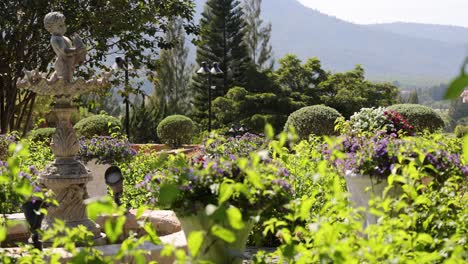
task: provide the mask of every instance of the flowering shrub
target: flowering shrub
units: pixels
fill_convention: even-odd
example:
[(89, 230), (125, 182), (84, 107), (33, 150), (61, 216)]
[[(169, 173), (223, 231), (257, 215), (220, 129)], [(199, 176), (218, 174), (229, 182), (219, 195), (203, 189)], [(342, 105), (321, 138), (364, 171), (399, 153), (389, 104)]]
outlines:
[(384, 129), (388, 123), (388, 121), (384, 113), (385, 109), (381, 107), (377, 108), (363, 108), (358, 112), (354, 113), (351, 117), (349, 121), (354, 133), (359, 133), (357, 132), (364, 131), (373, 132), (379, 130)]
[[(436, 178), (436, 181), (440, 183), (444, 181), (451, 175), (468, 176), (468, 167), (462, 164), (460, 157), (462, 148), (454, 146), (461, 146), (461, 140), (453, 138), (443, 138), (442, 136), (410, 137), (398, 139), (395, 134), (387, 135), (382, 131), (371, 137), (347, 136), (343, 137), (341, 143), (333, 146), (326, 144), (321, 145), (322, 152), (327, 155), (334, 166), (344, 175), (351, 173), (355, 173), (374, 176), (385, 180), (391, 173), (397, 173), (396, 170), (405, 165), (406, 160), (399, 159), (399, 157), (405, 157), (413, 159), (420, 159), (418, 167), (420, 172)], [(332, 159), (331, 153), (334, 151), (339, 151), (343, 152), (342, 157)], [(424, 152), (423, 156), (419, 155)]]
[[(352, 131), (347, 131), (347, 129), (342, 129), (342, 133), (348, 133), (346, 134), (356, 135), (362, 133), (368, 133), (373, 134), (380, 130), (384, 130), (389, 135), (393, 133), (397, 135), (402, 134), (409, 135), (413, 135), (414, 129), (413, 127), (409, 125), (406, 119), (398, 113), (392, 110), (386, 110), (382, 107), (377, 108), (363, 108), (352, 116), (349, 121), (349, 125)], [(342, 120), (338, 122), (344, 122), (344, 118)]]
[(388, 134), (394, 133), (396, 134), (400, 134), (413, 135), (414, 133), (414, 127), (410, 125), (406, 119), (397, 112), (392, 110), (385, 110), (384, 114), (389, 123), (386, 126), (386, 130)]
[(90, 139), (84, 138), (85, 137), (80, 138), (80, 150), (79, 155), (85, 163), (93, 159), (97, 159), (101, 163), (108, 164), (112, 164), (118, 162), (128, 161), (136, 155), (136, 151), (132, 148), (128, 140), (124, 138), (117, 137), (103, 136), (97, 136)]
[(169, 157), (169, 161), (165, 168), (156, 171), (154, 175), (149, 175), (138, 185), (150, 190), (157, 190), (153, 194), (152, 201), (162, 205), (168, 205), (181, 215), (191, 215), (211, 204), (216, 205), (234, 206), (240, 209), (245, 219), (250, 216), (258, 214), (274, 203), (283, 201), (290, 195), (289, 172), (277, 163), (270, 160), (262, 160), (261, 156), (252, 152), (249, 157), (239, 157), (234, 154), (223, 157), (212, 158), (200, 155), (196, 156), (189, 160), (183, 155)]

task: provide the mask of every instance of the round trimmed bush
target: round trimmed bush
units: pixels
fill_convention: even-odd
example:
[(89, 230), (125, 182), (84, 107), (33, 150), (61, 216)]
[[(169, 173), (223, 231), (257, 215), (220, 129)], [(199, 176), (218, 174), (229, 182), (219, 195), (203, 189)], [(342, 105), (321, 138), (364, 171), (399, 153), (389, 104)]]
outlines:
[(454, 132), (457, 138), (462, 138), (467, 135), (468, 135), (468, 126), (462, 125), (457, 125)]
[(324, 135), (335, 135), (336, 133), (334, 129), (336, 120), (341, 117), (341, 114), (336, 110), (330, 107), (322, 105), (315, 105), (302, 108), (292, 113), (288, 118), (286, 122), (284, 130), (287, 131), (290, 127), (294, 127), (298, 135), (302, 139), (307, 139), (309, 135), (314, 134), (319, 136)]
[(38, 142), (45, 142), (45, 141), (49, 142), (54, 134), (56, 129), (54, 128), (49, 128), (40, 128), (32, 130), (28, 133), (28, 137), (33, 141)]
[(174, 148), (179, 147), (183, 144), (187, 144), (191, 143), (194, 132), (194, 125), (193, 121), (189, 118), (185, 116), (181, 115), (173, 115), (167, 117), (160, 122), (157, 127), (157, 134), (162, 143), (166, 144)]
[(421, 132), (427, 129), (431, 132), (433, 132), (444, 127), (444, 122), (440, 115), (431, 108), (422, 105), (416, 104), (398, 104), (387, 107), (387, 109), (396, 111), (406, 119), (414, 128), (415, 132)]
[(76, 131), (79, 136), (83, 136), (87, 138), (90, 138), (94, 136), (109, 136), (113, 133), (121, 133), (121, 122), (116, 118), (112, 116), (100, 114), (98, 115), (94, 115), (83, 119), (76, 123), (74, 127)]

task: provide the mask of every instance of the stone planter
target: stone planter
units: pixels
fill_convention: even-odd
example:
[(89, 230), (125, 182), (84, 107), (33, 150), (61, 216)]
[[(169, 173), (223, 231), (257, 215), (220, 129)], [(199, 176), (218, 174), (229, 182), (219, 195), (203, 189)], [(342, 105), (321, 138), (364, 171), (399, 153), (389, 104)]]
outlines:
[[(196, 262), (201, 261), (208, 261), (212, 263), (232, 263), (236, 264), (242, 262), (247, 240), (250, 232), (254, 226), (254, 222), (250, 221), (246, 223), (244, 229), (234, 231), (237, 237), (236, 241), (232, 243), (228, 243), (215, 236), (210, 233), (211, 228), (214, 224), (212, 220), (203, 212), (201, 212), (196, 215), (178, 217), (182, 225), (182, 227), (187, 239), (192, 231), (198, 231), (202, 230), (206, 232), (204, 236), (203, 243), (196, 258)], [(230, 225), (226, 223), (225, 227)]]
[(105, 182), (105, 177), (104, 177), (106, 170), (112, 165), (108, 164), (100, 164), (97, 159), (92, 159), (85, 164), (86, 167), (90, 172), (92, 176), (92, 180), (87, 183), (87, 188), (88, 194), (90, 198), (97, 198), (102, 197), (107, 195), (107, 186)]
[[(351, 195), (349, 199), (354, 207), (358, 208), (363, 206), (367, 211), (363, 214), (364, 220), (363, 227), (365, 228), (369, 225), (377, 223), (377, 217), (369, 212), (369, 200), (373, 197), (382, 197), (385, 189), (388, 185), (387, 179), (381, 179), (367, 175), (356, 174), (352, 173), (348, 173), (345, 177), (346, 182), (348, 191)], [(392, 190), (387, 194), (393, 197), (397, 196), (400, 193), (396, 190)]]

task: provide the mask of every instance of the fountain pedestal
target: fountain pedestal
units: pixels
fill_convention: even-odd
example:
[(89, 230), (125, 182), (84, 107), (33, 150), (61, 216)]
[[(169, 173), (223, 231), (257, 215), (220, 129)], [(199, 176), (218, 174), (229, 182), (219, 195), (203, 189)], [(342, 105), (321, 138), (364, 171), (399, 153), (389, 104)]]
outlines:
[(56, 158), (54, 162), (46, 166), (39, 176), (38, 181), (41, 185), (53, 191), (59, 206), (52, 206), (48, 208), (48, 213), (43, 222), (41, 229), (46, 230), (52, 227), (55, 219), (59, 219), (65, 222), (66, 226), (71, 228), (82, 225), (94, 234), (95, 239), (101, 239), (100, 227), (88, 218), (86, 212), (86, 206), (83, 201), (88, 198), (86, 183), (92, 180), (92, 176), (86, 168), (76, 157), (79, 151), (79, 143), (75, 132), (70, 121), (70, 116), (75, 110), (68, 101), (56, 100), (57, 103), (54, 109), (58, 121), (55, 134), (52, 139), (51, 148)]

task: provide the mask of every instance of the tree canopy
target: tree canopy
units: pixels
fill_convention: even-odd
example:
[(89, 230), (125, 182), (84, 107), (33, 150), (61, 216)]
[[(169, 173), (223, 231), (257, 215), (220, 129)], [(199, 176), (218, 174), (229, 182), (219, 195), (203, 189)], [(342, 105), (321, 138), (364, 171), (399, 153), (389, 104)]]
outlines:
[(44, 30), (43, 19), (49, 11), (60, 11), (65, 15), (68, 28), (66, 35), (69, 36), (76, 32), (80, 34), (89, 49), (89, 54), (85, 68), (81, 68), (82, 74), (89, 74), (98, 66), (102, 66), (104, 59), (111, 53), (125, 52), (130, 61), (136, 66), (143, 65), (152, 68), (154, 61), (154, 56), (160, 48), (168, 48), (173, 44), (166, 41), (161, 33), (165, 31), (170, 20), (174, 17), (182, 18), (184, 28), (188, 34), (196, 32), (197, 28), (192, 22), (194, 10), (193, 1), (185, 1), (173, 0), (144, 2), (135, 0), (115, 1), (92, 1), (88, 0), (74, 1), (64, 1), (50, 0), (48, 1), (0, 1), (0, 8), (0, 127), (2, 133), (15, 129), (19, 129), (25, 118), (26, 112), (30, 112), (34, 103), (35, 94), (28, 92), (24, 92), (16, 90), (16, 80), (23, 75), (22, 70), (36, 68), (42, 71), (50, 70), (48, 66), (54, 56), (49, 44), (50, 34)]

